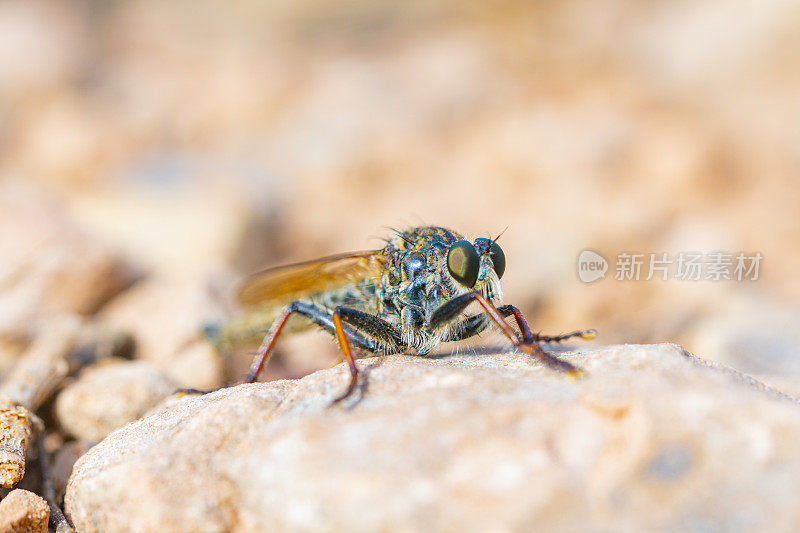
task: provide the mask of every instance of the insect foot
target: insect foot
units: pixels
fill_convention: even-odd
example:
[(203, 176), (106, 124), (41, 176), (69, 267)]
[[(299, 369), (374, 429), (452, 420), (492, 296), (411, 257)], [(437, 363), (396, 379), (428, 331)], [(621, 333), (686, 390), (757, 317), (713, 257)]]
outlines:
[(543, 363), (547, 367), (565, 374), (571, 379), (578, 379), (585, 376), (585, 372), (580, 368), (573, 365), (572, 364), (545, 351), (535, 342), (523, 342), (518, 347), (520, 350), (532, 356)]
[(349, 397), (354, 393), (357, 388), (360, 373), (356, 371), (351, 374), (351, 378), (347, 388), (345, 392), (335, 398), (331, 403), (329, 407), (333, 407)]

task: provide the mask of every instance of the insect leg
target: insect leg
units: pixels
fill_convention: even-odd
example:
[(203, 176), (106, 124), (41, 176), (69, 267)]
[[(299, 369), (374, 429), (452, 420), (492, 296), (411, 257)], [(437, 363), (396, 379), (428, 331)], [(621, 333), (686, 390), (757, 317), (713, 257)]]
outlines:
[(519, 309), (512, 305), (505, 305), (497, 308), (501, 315), (505, 317), (513, 315), (517, 323), (520, 330), (523, 334), (526, 343), (537, 342), (561, 342), (570, 338), (579, 337), (584, 340), (593, 340), (597, 334), (596, 330), (592, 329), (575, 331), (570, 333), (556, 336), (550, 336), (532, 333), (528, 324)]
[(246, 383), (252, 383), (256, 381), (261, 370), (271, 355), (276, 341), (291, 314), (296, 311), (294, 302), (285, 308), (273, 323), (258, 349), (257, 353), (252, 362), (247, 376), (245, 380)]
[[(573, 377), (581, 376), (582, 371), (568, 362), (546, 353), (537, 343), (528, 341), (527, 333), (523, 330), (523, 338), (505, 321), (501, 312), (481, 294), (476, 292), (471, 292), (454, 298), (440, 306), (431, 316), (428, 327), (431, 330), (440, 327), (456, 318), (469, 304), (475, 301), (481, 305), (486, 313), (495, 323), (515, 347), (536, 358), (549, 367), (564, 372)], [(509, 314), (514, 313), (508, 310)]]
[[(252, 363), (245, 382), (250, 383), (256, 381), (258, 375), (271, 356), (277, 339), (290, 316), (295, 312), (309, 318), (319, 326), (330, 333), (334, 333), (335, 325), (331, 314), (328, 310), (303, 301), (295, 301), (284, 308), (272, 324), (269, 331), (262, 342)], [(354, 344), (369, 351), (376, 351), (376, 346), (374, 342), (349, 329), (346, 333)]]
[(452, 328), (452, 332), (450, 336), (442, 340), (446, 342), (459, 341), (472, 337), (480, 333), (486, 329), (488, 325), (487, 318), (485, 313), (480, 313), (468, 316)]
[[(528, 343), (537, 342), (561, 342), (567, 339), (575, 337), (579, 337), (585, 340), (591, 340), (595, 338), (596, 334), (596, 330), (591, 329), (577, 331), (567, 334), (556, 336), (547, 336), (539, 334), (531, 333), (530, 329), (527, 322), (519, 309), (512, 305), (505, 305), (497, 308), (502, 316), (507, 317), (513, 315), (520, 331), (523, 335), (524, 342)], [(453, 328), (457, 333), (450, 337), (444, 340), (448, 341), (457, 341), (466, 339), (478, 334), (487, 327), (486, 314), (480, 313), (466, 317), (458, 326)]]
[(556, 342), (561, 342), (570, 338), (579, 337), (583, 340), (591, 340), (596, 339), (597, 331), (593, 329), (586, 330), (580, 330), (569, 333), (556, 336), (549, 336), (538, 334), (533, 334), (533, 339), (538, 342), (545, 342), (549, 343)]
[(352, 394), (356, 387), (358, 378), (358, 370), (351, 352), (350, 343), (343, 327), (343, 321), (362, 331), (385, 342), (389, 346), (398, 347), (402, 345), (400, 333), (395, 327), (377, 316), (344, 307), (337, 307), (333, 314), (333, 322), (338, 342), (350, 369), (351, 379), (347, 389), (344, 393), (335, 399), (333, 404), (343, 400)]

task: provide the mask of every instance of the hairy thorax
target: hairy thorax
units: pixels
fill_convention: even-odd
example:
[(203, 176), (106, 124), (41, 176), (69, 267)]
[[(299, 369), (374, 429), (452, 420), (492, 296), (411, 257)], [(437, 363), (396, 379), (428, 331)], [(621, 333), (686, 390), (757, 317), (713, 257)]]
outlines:
[(466, 288), (455, 282), (449, 274), (446, 264), (448, 250), (453, 243), (463, 238), (460, 234), (443, 228), (429, 226), (422, 228), (416, 228), (399, 234), (387, 243), (387, 251), (392, 260), (375, 284), (374, 297), (375, 306), (379, 316), (400, 329), (404, 345), (419, 354), (427, 353), (440, 343), (458, 337), (458, 322), (436, 330), (429, 328), (431, 315), (441, 305), (452, 298), (473, 290), (480, 292), (497, 304), (501, 298), (500, 283), (490, 264), (482, 265), (478, 284), (473, 288)]

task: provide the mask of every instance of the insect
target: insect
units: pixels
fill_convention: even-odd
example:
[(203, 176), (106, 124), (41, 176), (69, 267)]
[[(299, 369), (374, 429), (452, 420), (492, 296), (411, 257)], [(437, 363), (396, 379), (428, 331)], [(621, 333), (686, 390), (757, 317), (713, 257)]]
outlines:
[[(381, 249), (336, 255), (306, 262), (268, 269), (245, 280), (238, 292), (238, 302), (251, 309), (251, 313), (210, 333), (219, 346), (239, 342), (263, 330), (263, 324), (271, 323), (252, 363), (246, 382), (254, 382), (273, 352), (278, 338), (292, 315), (302, 315), (307, 325), (315, 325), (335, 336), (350, 370), (350, 381), (344, 392), (335, 399), (334, 404), (350, 396), (357, 387), (359, 372), (353, 353), (353, 347), (377, 354), (413, 353), (424, 356), (440, 343), (470, 338), (492, 326), (497, 327), (516, 348), (532, 356), (550, 368), (577, 377), (582, 373), (577, 367), (544, 351), (538, 342), (558, 342), (575, 337), (594, 339), (595, 330), (583, 330), (557, 336), (534, 334), (518, 308), (512, 305), (501, 305), (502, 295), (500, 280), (506, 269), (505, 256), (496, 239), (480, 238), (468, 241), (459, 233), (442, 227), (423, 226), (396, 233)], [(478, 313), (466, 314), (468, 308), (473, 302), (481, 306)], [(513, 316), (518, 332), (505, 319)]]

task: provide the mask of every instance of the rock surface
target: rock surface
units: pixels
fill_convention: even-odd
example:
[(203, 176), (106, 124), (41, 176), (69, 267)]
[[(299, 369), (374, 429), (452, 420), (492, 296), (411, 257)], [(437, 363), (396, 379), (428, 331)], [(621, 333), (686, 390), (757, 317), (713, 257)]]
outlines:
[(117, 297), (102, 310), (102, 320), (111, 327), (130, 332), (135, 337), (137, 358), (152, 362), (183, 387), (203, 389), (215, 388), (222, 385), (222, 365), (219, 357), (202, 337), (203, 326), (208, 323), (218, 321), (223, 317), (220, 305), (215, 300), (202, 279), (185, 277), (181, 279), (152, 278), (138, 283)]
[(50, 510), (46, 501), (32, 492), (21, 489), (15, 489), (0, 501), (0, 531), (7, 533), (47, 533)]
[(178, 387), (150, 363), (143, 361), (127, 361), (123, 362), (110, 362), (86, 369), (75, 382), (68, 385), (56, 398), (56, 412), (60, 423), (66, 431), (79, 439), (91, 442), (99, 441), (115, 429), (142, 416), (167, 396), (174, 392)]
[(12, 181), (0, 184), (0, 287), (0, 334), (15, 335), (27, 335), (33, 322), (67, 313), (85, 314), (94, 312), (102, 303), (119, 291), (126, 282), (128, 274), (121, 260), (108, 248), (87, 235), (70, 219), (61, 206), (35, 188)]
[(87, 452), (90, 447), (89, 443), (78, 441), (71, 441), (58, 447), (55, 453), (52, 457), (50, 468), (50, 473), (52, 477), (53, 486), (56, 492), (56, 498), (61, 502), (64, 495), (68, 481), (75, 463), (81, 456)]
[(544, 369), (519, 354), (459, 355), (428, 359), (403, 355), (361, 360), (368, 384), (362, 396), (330, 408), (330, 401), (347, 383), (343, 364), (297, 380), (241, 385), (203, 396), (170, 400), (151, 415), (117, 430), (78, 461), (67, 488), (66, 509), (79, 531), (438, 530), (576, 529), (619, 530), (661, 529), (786, 530), (800, 527), (800, 510), (795, 503), (800, 487), (800, 403), (737, 372), (707, 363), (673, 344), (612, 346), (565, 356), (586, 368), (588, 377), (574, 382)]

